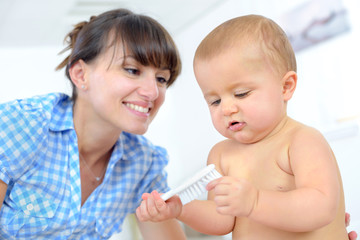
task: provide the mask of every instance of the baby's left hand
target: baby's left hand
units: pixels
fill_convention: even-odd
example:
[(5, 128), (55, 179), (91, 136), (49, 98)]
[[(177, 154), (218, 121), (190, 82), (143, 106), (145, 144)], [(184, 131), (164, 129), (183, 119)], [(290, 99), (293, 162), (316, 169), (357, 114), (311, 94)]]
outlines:
[(236, 178), (227, 176), (211, 181), (207, 186), (207, 190), (209, 191), (213, 190), (214, 195), (214, 201), (217, 206), (217, 211), (221, 214), (229, 215), (234, 216), (243, 216), (248, 217), (256, 205), (258, 196), (258, 191), (250, 182), (245, 179)]
[(182, 208), (182, 204), (180, 199), (178, 196), (174, 196), (165, 202), (157, 191), (153, 191), (152, 193), (144, 193), (142, 196), (143, 201), (142, 201), (140, 206), (136, 210), (136, 215), (139, 220), (143, 222), (148, 221), (158, 222), (167, 220), (178, 217), (180, 215)]

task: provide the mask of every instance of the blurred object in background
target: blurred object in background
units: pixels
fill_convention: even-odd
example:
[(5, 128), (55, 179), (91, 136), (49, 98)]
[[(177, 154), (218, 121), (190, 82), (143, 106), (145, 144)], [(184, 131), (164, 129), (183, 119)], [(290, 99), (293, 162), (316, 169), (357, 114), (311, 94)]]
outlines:
[(341, 0), (312, 0), (307, 2), (306, 2), (286, 13), (280, 18), (280, 25), (283, 27), (289, 38), (295, 51), (298, 51), (346, 32), (350, 30), (350, 26), (348, 18), (348, 13)]

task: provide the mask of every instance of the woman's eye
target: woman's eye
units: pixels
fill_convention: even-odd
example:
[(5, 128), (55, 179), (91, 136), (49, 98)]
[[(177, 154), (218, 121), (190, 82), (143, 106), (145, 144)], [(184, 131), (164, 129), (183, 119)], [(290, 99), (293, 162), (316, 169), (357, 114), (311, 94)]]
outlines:
[(168, 81), (166, 78), (162, 77), (157, 77), (157, 81), (161, 84), (167, 84), (167, 80)]

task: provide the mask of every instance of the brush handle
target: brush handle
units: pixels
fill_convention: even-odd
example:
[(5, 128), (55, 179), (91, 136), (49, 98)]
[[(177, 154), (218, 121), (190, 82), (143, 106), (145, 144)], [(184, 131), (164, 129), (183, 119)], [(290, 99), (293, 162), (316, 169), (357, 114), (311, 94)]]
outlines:
[(167, 200), (173, 196), (177, 193), (176, 189), (171, 189), (173, 190), (170, 190), (162, 195), (161, 194), (161, 198), (165, 201)]

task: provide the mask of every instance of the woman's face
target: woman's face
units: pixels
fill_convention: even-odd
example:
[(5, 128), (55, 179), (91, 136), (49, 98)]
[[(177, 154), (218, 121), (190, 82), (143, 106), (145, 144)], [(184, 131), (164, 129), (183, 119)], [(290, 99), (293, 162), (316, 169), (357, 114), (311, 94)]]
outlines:
[(84, 101), (86, 108), (80, 111), (84, 111), (87, 117), (87, 121), (91, 119), (101, 124), (100, 127), (108, 127), (116, 132), (119, 131), (124, 131), (136, 134), (144, 134), (147, 130), (149, 125), (156, 115), (159, 109), (164, 102), (166, 90), (166, 83), (170, 77), (170, 71), (167, 69), (161, 69), (151, 66), (146, 66), (142, 65), (129, 54), (124, 57), (124, 52), (122, 47), (117, 46), (115, 54), (113, 46), (91, 63), (84, 63), (84, 78), (86, 82), (86, 90), (78, 89), (79, 92), (77, 101)]

